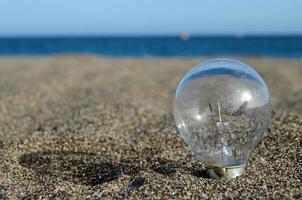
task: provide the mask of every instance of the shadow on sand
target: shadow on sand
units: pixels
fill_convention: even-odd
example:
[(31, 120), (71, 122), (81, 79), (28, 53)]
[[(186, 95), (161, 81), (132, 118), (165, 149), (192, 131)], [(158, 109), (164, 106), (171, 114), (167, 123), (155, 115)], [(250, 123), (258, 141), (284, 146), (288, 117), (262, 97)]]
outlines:
[(129, 183), (129, 188), (137, 188), (142, 186), (147, 182), (146, 178), (140, 175), (140, 171), (152, 171), (167, 176), (172, 176), (179, 170), (183, 170), (188, 172), (192, 175), (198, 177), (207, 178), (206, 174), (196, 165), (189, 169), (182, 164), (181, 162), (163, 159), (156, 159), (148, 162), (146, 166), (136, 164), (140, 162), (136, 159), (128, 158), (119, 162), (104, 162), (100, 156), (92, 153), (60, 151), (61, 152), (35, 152), (22, 155), (19, 159), (20, 165), (34, 171), (39, 176), (50, 176), (62, 179), (62, 180), (69, 181), (74, 183), (92, 186), (101, 185), (104, 183), (119, 179), (122, 175), (127, 175), (131, 177), (131, 181)]

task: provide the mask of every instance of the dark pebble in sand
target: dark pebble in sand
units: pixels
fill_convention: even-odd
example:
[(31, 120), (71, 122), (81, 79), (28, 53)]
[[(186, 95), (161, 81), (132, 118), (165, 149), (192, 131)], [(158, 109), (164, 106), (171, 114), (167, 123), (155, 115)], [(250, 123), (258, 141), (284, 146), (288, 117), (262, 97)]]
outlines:
[(146, 181), (147, 180), (143, 177), (136, 177), (131, 181), (130, 186), (134, 188), (138, 188), (144, 185)]

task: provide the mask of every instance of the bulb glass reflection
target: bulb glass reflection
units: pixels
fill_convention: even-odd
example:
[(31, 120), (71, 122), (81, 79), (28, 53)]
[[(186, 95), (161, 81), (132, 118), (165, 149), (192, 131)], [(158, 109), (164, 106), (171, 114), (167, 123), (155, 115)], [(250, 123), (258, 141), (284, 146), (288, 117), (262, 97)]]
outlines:
[[(219, 169), (215, 173), (222, 177), (227, 176), (234, 177), (242, 174), (245, 165), (249, 157), (256, 145), (262, 137), (268, 126), (271, 115), (271, 105), (269, 92), (264, 82), (257, 72), (244, 63), (238, 61), (226, 59), (217, 59), (204, 62), (196, 66), (185, 75), (179, 84), (177, 88), (174, 104), (174, 117), (176, 121), (178, 129), (185, 141), (190, 147), (197, 159), (202, 162), (210, 169)], [(224, 171), (235, 168), (239, 169), (238, 174), (235, 169), (235, 174), (226, 174)]]

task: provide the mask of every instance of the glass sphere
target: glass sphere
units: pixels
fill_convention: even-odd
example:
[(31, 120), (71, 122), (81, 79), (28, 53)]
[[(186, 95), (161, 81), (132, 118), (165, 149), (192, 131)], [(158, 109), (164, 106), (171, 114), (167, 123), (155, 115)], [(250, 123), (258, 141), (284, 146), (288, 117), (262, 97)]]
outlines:
[(198, 65), (188, 72), (182, 79), (177, 88), (174, 104), (174, 116), (178, 129), (185, 141), (190, 147), (197, 159), (204, 163), (206, 166), (222, 168), (225, 167), (244, 166), (256, 145), (262, 137), (269, 124), (271, 113), (271, 107), (269, 91), (265, 83), (258, 73), (247, 65), (241, 62), (229, 59), (217, 59), (213, 60), (209, 60)]

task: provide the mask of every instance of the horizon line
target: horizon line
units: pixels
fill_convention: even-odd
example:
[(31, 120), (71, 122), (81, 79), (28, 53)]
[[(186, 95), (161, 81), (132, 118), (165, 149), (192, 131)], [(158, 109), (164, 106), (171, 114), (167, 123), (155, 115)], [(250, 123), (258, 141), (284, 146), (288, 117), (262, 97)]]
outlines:
[(7, 35), (1, 35), (0, 33), (0, 38), (85, 38), (89, 37), (94, 38), (115, 38), (113, 37), (120, 38), (142, 37), (181, 37), (185, 34), (186, 36), (193, 37), (233, 37), (237, 38), (254, 37), (302, 37), (302, 33), (259, 33), (253, 34), (255, 33), (247, 34), (242, 33), (232, 34), (192, 34), (184, 32), (183, 33), (175, 34), (27, 34), (13, 35), (15, 34)]

